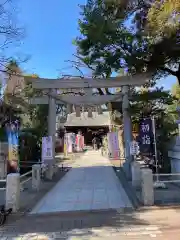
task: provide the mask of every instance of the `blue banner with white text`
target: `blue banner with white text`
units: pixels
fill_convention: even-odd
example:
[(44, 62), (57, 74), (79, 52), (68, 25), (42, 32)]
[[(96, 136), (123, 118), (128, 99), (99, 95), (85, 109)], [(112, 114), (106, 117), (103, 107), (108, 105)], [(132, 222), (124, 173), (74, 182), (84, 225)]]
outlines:
[(146, 118), (141, 120), (140, 119), (139, 126), (139, 142), (140, 152), (145, 155), (149, 156), (153, 155), (154, 151), (154, 137), (153, 132), (152, 119), (150, 118)]

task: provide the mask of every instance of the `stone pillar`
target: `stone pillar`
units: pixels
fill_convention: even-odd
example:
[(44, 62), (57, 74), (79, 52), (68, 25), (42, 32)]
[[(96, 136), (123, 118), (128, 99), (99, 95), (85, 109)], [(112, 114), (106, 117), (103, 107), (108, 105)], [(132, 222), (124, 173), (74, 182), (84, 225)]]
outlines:
[(53, 157), (54, 159), (55, 151), (55, 142), (56, 126), (56, 102), (54, 98), (50, 97), (49, 98), (49, 104), (48, 119), (48, 135), (51, 136), (52, 136), (53, 140)]
[(54, 167), (54, 173), (55, 175), (58, 171), (58, 165), (56, 164), (52, 167)]
[(147, 206), (152, 206), (154, 203), (154, 194), (153, 177), (152, 170), (148, 169), (149, 168), (144, 168), (141, 173), (142, 179), (142, 200), (144, 205)]
[(69, 114), (73, 112), (73, 105), (69, 104), (67, 104), (67, 113)]
[(52, 180), (54, 173), (54, 166), (55, 165), (51, 164), (47, 167), (49, 168), (45, 171), (45, 178), (48, 180)]
[(100, 104), (98, 107), (97, 105), (97, 109), (98, 115), (103, 114), (102, 108)]
[(18, 173), (12, 173), (7, 175), (6, 190), (6, 209), (12, 208), (13, 210), (13, 212), (17, 212), (19, 210), (20, 206), (20, 174)]
[[(49, 160), (48, 166), (49, 164), (49, 169), (46, 171), (50, 171), (50, 172), (49, 176), (54, 175), (51, 172), (52, 165), (55, 163), (55, 149), (56, 135), (55, 137), (56, 131), (56, 103), (55, 99), (50, 96), (49, 97), (49, 103), (48, 120), (48, 135), (51, 136), (52, 136), (52, 146), (53, 156), (51, 160)], [(52, 93), (56, 93), (56, 90), (52, 89), (54, 90), (51, 90)]]
[(39, 191), (41, 183), (41, 165), (37, 164), (36, 164), (32, 166), (32, 189), (38, 191)]
[(89, 106), (88, 111), (88, 118), (92, 118), (92, 110)]
[(141, 166), (138, 162), (134, 161), (134, 163), (133, 161), (131, 165), (132, 175), (132, 185), (136, 188), (142, 187), (141, 186)]
[(131, 179), (131, 167), (132, 157), (130, 153), (130, 146), (132, 139), (132, 125), (131, 118), (128, 111), (129, 105), (129, 100), (128, 96), (129, 88), (128, 86), (123, 86), (122, 89), (123, 97), (122, 108), (123, 116), (124, 134), (125, 152), (125, 158), (126, 160), (123, 166), (127, 177), (129, 178), (127, 179)]
[(81, 117), (81, 110), (80, 106), (76, 106), (75, 110), (76, 112), (76, 117)]

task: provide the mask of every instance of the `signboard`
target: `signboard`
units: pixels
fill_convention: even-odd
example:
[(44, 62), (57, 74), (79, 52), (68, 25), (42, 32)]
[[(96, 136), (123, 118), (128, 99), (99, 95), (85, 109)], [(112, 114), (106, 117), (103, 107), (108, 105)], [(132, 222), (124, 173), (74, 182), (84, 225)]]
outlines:
[(48, 137), (43, 137), (42, 140), (42, 162), (46, 161), (47, 160), (52, 160), (53, 158), (53, 149), (52, 136), (46, 136)]
[(123, 140), (122, 131), (118, 131), (118, 138), (119, 146), (120, 156), (119, 156), (122, 160), (125, 156), (123, 155), (125, 154), (124, 151), (124, 144)]
[(118, 158), (119, 156), (119, 141), (118, 132), (109, 132), (108, 135), (108, 148), (110, 157), (114, 158)]
[(134, 141), (132, 141), (130, 147), (130, 151), (131, 155), (134, 155), (135, 156), (139, 154), (139, 147), (138, 142)]
[(154, 142), (153, 137), (153, 133), (152, 122), (151, 118), (141, 119), (139, 126), (140, 127), (139, 132), (139, 142), (140, 152), (145, 154), (148, 155), (152, 155), (154, 151), (153, 142)]
[(8, 141), (8, 154), (7, 173), (18, 172), (19, 170), (19, 155), (18, 151), (19, 147), (19, 133), (17, 124), (15, 124), (11, 123), (6, 126), (6, 129)]

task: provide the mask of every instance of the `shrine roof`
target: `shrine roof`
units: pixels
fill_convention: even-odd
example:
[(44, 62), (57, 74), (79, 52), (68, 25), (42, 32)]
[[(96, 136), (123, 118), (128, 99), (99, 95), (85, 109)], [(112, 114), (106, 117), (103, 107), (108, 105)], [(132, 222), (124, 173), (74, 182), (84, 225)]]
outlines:
[(68, 114), (67, 120), (65, 124), (66, 127), (85, 126), (109, 126), (111, 122), (110, 120), (110, 116), (109, 112), (104, 112), (101, 114), (100, 115), (96, 112), (92, 112), (92, 117), (88, 117), (88, 112), (81, 112), (81, 116), (80, 117), (76, 117), (76, 113), (74, 112), (70, 114)]

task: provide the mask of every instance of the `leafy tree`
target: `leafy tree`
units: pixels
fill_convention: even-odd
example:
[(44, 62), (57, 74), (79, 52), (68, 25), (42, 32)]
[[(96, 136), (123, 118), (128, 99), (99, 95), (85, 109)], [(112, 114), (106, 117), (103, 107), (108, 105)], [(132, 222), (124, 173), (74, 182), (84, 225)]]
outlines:
[(173, 85), (171, 90), (172, 94), (175, 98), (177, 98), (178, 101), (180, 98), (180, 87), (177, 83)]
[(169, 106), (168, 107), (168, 111), (173, 114), (174, 119), (173, 119), (175, 123), (179, 118), (176, 108), (177, 109), (178, 104), (179, 106), (180, 92), (180, 87), (178, 83), (177, 83), (173, 85), (171, 91), (171, 93), (174, 98), (173, 104)]
[(6, 83), (6, 87), (3, 93), (3, 99), (6, 104), (10, 104), (12, 106), (16, 108), (19, 108), (21, 111), (22, 113), (27, 107), (27, 103), (26, 103), (23, 95), (24, 83), (24, 78), (22, 77), (20, 77), (23, 73), (19, 63), (15, 60), (10, 60), (8, 64), (6, 66), (6, 77), (7, 81)]
[(179, 38), (180, 30), (179, 11), (179, 1), (163, 0), (159, 6), (159, 1), (112, 1), (88, 0), (86, 5), (81, 6), (81, 18), (79, 21), (79, 25), (81, 36), (76, 39), (78, 58), (89, 67), (93, 69), (96, 75), (102, 75), (109, 76), (113, 71), (117, 71), (122, 68), (126, 68), (129, 73), (133, 74), (139, 72), (150, 71), (158, 78), (171, 74), (177, 77), (177, 78), (180, 83), (180, 45)]
[(156, 0), (155, 2), (154, 0), (151, 6), (149, 6), (149, 10), (147, 16), (147, 26), (149, 31), (156, 35), (170, 35), (175, 32), (180, 30), (179, 29), (180, 24), (179, 22), (180, 18), (179, 14), (180, 10), (180, 2), (177, 0), (166, 0), (159, 2), (161, 1)]
[(136, 22), (142, 23), (138, 30), (138, 34), (142, 33), (145, 37), (149, 39), (148, 43), (149, 47), (145, 52), (149, 58), (143, 58), (145, 65), (149, 71), (155, 72), (157, 77), (163, 77), (170, 74), (177, 77), (178, 82), (180, 83), (180, 37), (180, 14), (179, 16), (180, 8), (180, 2), (176, 0), (166, 0), (160, 1), (156, 0), (154, 1), (150, 1), (145, 3), (143, 8), (136, 15)]
[[(151, 72), (154, 76), (151, 82), (150, 86), (154, 86), (157, 79), (171, 74), (177, 77), (180, 83), (180, 66), (179, 27), (180, 21), (178, 20), (179, 2), (167, 0), (161, 1), (161, 6), (158, 1), (150, 1), (140, 0), (134, 1), (130, 0), (126, 1), (115, 1), (88, 0), (86, 5), (81, 6), (81, 18), (79, 21), (79, 25), (81, 36), (76, 38), (75, 43), (77, 47), (77, 56), (79, 60), (92, 70), (95, 76), (109, 77), (114, 72), (118, 72), (123, 69), (130, 74), (134, 74), (144, 72)], [(133, 123), (143, 116), (155, 116), (162, 125), (161, 132), (158, 136), (158, 139), (163, 138), (163, 141), (158, 141), (158, 147), (161, 151), (166, 150), (166, 145), (177, 127), (174, 121), (176, 117), (174, 110), (174, 100), (170, 94), (160, 89), (151, 90), (147, 87), (140, 92), (135, 89), (131, 89), (132, 98), (131, 105), (129, 110), (132, 116)], [(122, 110), (115, 104), (114, 104), (114, 109)], [(167, 151), (162, 154), (167, 157)], [(173, 20), (175, 15), (175, 21)]]
[[(0, 123), (2, 128), (4, 128), (5, 124), (11, 121), (13, 121), (18, 120), (20, 124), (22, 123), (21, 118), (22, 110), (20, 106), (19, 108), (19, 103), (17, 100), (16, 96), (13, 97), (12, 93), (8, 92), (6, 87), (5, 92), (2, 88), (1, 90), (1, 94), (0, 108)], [(10, 70), (12, 66), (12, 68), (15, 73), (16, 69), (15, 71), (16, 67), (18, 70), (18, 67), (15, 61), (10, 61), (7, 67)], [(11, 88), (12, 90), (14, 86), (11, 82), (9, 85), (9, 91)], [(1, 85), (2, 87), (2, 82)]]
[[(47, 130), (48, 122), (47, 124), (48, 110), (48, 106), (47, 104), (45, 105), (33, 105), (29, 106), (28, 110), (27, 115), (26, 127), (30, 127), (34, 129), (38, 138), (39, 141), (41, 141), (41, 138), (46, 135), (47, 135)], [(30, 82), (26, 82), (25, 85), (25, 87), (23, 91), (26, 99), (28, 100), (29, 99), (38, 96), (42, 96), (42, 91), (36, 90), (32, 88), (32, 83)], [(35, 78), (40, 77), (36, 74), (29, 74), (27, 75)]]
[(20, 93), (24, 86), (23, 87), (24, 82), (23, 78), (21, 78), (18, 76), (23, 74), (23, 73), (21, 69), (20, 65), (15, 59), (11, 59), (7, 64), (5, 67), (7, 79), (7, 85), (5, 91), (5, 95), (11, 96), (20, 95)]
[[(152, 89), (150, 88), (142, 88), (140, 89), (134, 89), (130, 103), (129, 111), (132, 120), (133, 126), (136, 126), (136, 130), (138, 133), (139, 120), (143, 118), (150, 117), (154, 117), (156, 126), (156, 138), (158, 154), (158, 158), (162, 167), (162, 171), (169, 172), (170, 170), (170, 164), (168, 156), (168, 150), (169, 144), (171, 140), (177, 133), (177, 126), (176, 121), (178, 116), (177, 115), (176, 108), (177, 104), (177, 100), (169, 91), (165, 91), (161, 88)], [(123, 125), (122, 116), (122, 110), (120, 115), (115, 109), (113, 116), (113, 119), (117, 125)], [(160, 156), (161, 153), (162, 159)]]
[[(21, 79), (20, 75), (24, 75), (24, 74), (19, 64), (16, 60), (12, 60), (7, 64), (6, 68), (7, 73), (9, 77), (7, 84), (7, 88), (5, 92), (5, 96), (6, 102), (10, 102), (14, 105), (17, 102), (22, 110), (23, 114), (21, 114), (22, 120), (22, 127), (25, 128), (31, 128), (35, 131), (38, 138), (39, 139), (46, 134), (47, 130), (47, 126), (48, 106), (46, 105), (39, 105), (35, 106), (27, 104), (26, 102), (31, 98), (37, 96), (42, 95), (42, 92), (34, 89), (32, 87), (32, 83), (30, 82), (25, 82), (23, 76)], [(39, 76), (36, 74), (29, 74), (27, 75), (35, 78)], [(21, 108), (23, 107), (23, 103), (26, 103), (26, 108)]]

